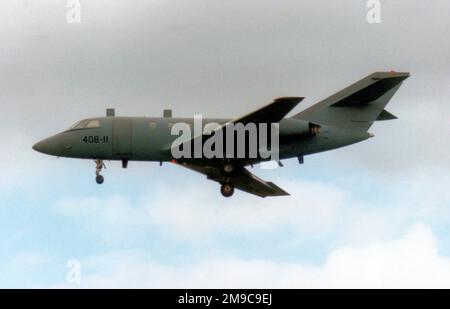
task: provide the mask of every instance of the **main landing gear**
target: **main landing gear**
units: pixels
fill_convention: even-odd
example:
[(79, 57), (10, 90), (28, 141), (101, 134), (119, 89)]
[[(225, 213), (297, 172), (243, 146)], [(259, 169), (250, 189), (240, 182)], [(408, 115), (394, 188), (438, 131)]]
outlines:
[(231, 197), (233, 195), (234, 191), (234, 186), (230, 183), (225, 183), (221, 185), (221, 194), (225, 197)]
[(224, 161), (222, 164), (221, 168), (221, 172), (224, 177), (224, 181), (221, 185), (221, 194), (225, 197), (231, 197), (234, 193), (234, 186), (231, 182), (231, 179), (233, 175), (236, 171), (236, 166), (233, 162), (229, 161)]
[(107, 168), (106, 167), (103, 161), (104, 160), (99, 159), (97, 159), (96, 161), (95, 159), (96, 167), (96, 179), (95, 179), (97, 184), (102, 184), (104, 181), (104, 177), (100, 174), (103, 168)]
[(233, 163), (229, 162), (225, 162), (222, 166), (222, 172), (226, 175), (231, 175), (235, 170), (235, 165)]

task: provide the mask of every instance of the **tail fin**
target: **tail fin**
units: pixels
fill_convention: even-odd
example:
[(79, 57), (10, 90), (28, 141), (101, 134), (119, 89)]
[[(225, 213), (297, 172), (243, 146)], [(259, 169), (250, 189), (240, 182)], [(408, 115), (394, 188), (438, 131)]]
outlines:
[(399, 88), (404, 80), (409, 77), (409, 73), (383, 72), (376, 72), (359, 81), (296, 115), (292, 118), (313, 122), (318, 124), (331, 125), (350, 129), (354, 129), (367, 131), (374, 121), (394, 119), (397, 118), (383, 109)]

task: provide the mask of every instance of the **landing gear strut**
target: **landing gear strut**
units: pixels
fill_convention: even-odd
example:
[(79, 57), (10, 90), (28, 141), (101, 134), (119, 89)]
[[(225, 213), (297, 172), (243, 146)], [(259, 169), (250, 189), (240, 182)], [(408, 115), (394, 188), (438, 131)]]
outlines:
[(103, 168), (106, 168), (105, 163), (104, 165), (103, 160), (99, 159), (97, 159), (96, 161), (95, 159), (96, 167), (96, 179), (95, 179), (97, 184), (102, 184), (104, 181), (104, 177), (100, 174)]
[(224, 183), (226, 184), (222, 184), (221, 189), (221, 194), (225, 197), (231, 197), (233, 195), (234, 191), (234, 187), (233, 185), (229, 183)]

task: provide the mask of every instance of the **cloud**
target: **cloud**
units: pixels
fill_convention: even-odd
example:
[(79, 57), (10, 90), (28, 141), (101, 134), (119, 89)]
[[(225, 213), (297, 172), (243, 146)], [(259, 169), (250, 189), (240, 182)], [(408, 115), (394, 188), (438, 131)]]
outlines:
[[(343, 151), (337, 150), (329, 159), (342, 165), (358, 165), (384, 174), (389, 169), (391, 176), (421, 164), (448, 168), (447, 147), (442, 147), (442, 136), (450, 129), (446, 116), (449, 112), (448, 97), (442, 90), (448, 86), (447, 57), (450, 45), (442, 34), (447, 27), (447, 1), (436, 1), (426, 6), (433, 15), (423, 15), (423, 2), (402, 1), (383, 5), (383, 22), (379, 25), (368, 25), (365, 18), (368, 8), (359, 1), (348, 1), (334, 5), (313, 1), (302, 3), (295, 1), (233, 1), (225, 5), (220, 1), (139, 1), (131, 5), (126, 1), (111, 2), (102, 0), (83, 4), (81, 25), (68, 25), (65, 20), (67, 9), (64, 3), (45, 1), (39, 3), (10, 1), (0, 2), (0, 8), (8, 14), (0, 22), (0, 37), (5, 43), (0, 53), (0, 67), (4, 73), (0, 77), (0, 97), (2, 104), (0, 136), (8, 153), (0, 155), (0, 169), (6, 172), (0, 180), (0, 188), (29, 187), (28, 182), (40, 183), (28, 175), (44, 175), (48, 166), (34, 170), (45, 163), (44, 156), (36, 154), (37, 160), (30, 161), (31, 145), (38, 140), (62, 130), (81, 118), (102, 115), (106, 107), (116, 107), (119, 115), (161, 115), (163, 108), (172, 107), (176, 116), (190, 116), (199, 113), (212, 117), (236, 117), (263, 105), (275, 97), (285, 95), (303, 95), (307, 97), (302, 107), (310, 105), (375, 70), (390, 69), (392, 65), (410, 70), (412, 74), (387, 108), (400, 117), (400, 121), (380, 123), (375, 129), (376, 138)], [(431, 44), (440, 46), (432, 51), (428, 48)]]
[(33, 142), (31, 138), (22, 132), (13, 132), (4, 137), (2, 141), (6, 147), (1, 148), (5, 150), (0, 153), (0, 169), (2, 174), (0, 178), (0, 193), (11, 192), (34, 193), (42, 183), (37, 181), (33, 176), (37, 175), (38, 176), (48, 174), (45, 169), (49, 169), (49, 162), (44, 159), (40, 160), (36, 152), (33, 151), (31, 147), (37, 140)]
[[(282, 263), (261, 259), (245, 259), (234, 257), (226, 258), (218, 256), (205, 258), (195, 263), (182, 263), (178, 265), (169, 265), (152, 261), (143, 252), (115, 252), (86, 259), (82, 263), (82, 288), (124, 287), (151, 288), (406, 288), (448, 288), (450, 284), (450, 258), (439, 255), (436, 238), (429, 227), (420, 223), (414, 225), (400, 238), (380, 243), (376, 242), (355, 246), (346, 246), (337, 248), (330, 253), (323, 264), (316, 266), (301, 262), (293, 263)], [(68, 287), (63, 284), (57, 287)]]
[(40, 267), (45, 264), (51, 261), (53, 259), (49, 256), (39, 252), (31, 251), (27, 251), (25, 252), (18, 252), (12, 259), (9, 266), (13, 269), (25, 269), (28, 271), (31, 269)]
[[(367, 240), (382, 240), (404, 232), (404, 227), (416, 221), (430, 223), (437, 227), (443, 227), (448, 224), (450, 196), (446, 187), (449, 177), (436, 170), (420, 170), (390, 182), (375, 180), (359, 180), (357, 175), (331, 183), (324, 180), (293, 180), (283, 177), (276, 182), (292, 196), (262, 199), (239, 191), (230, 199), (223, 198), (218, 191), (218, 185), (188, 171), (175, 179), (158, 169), (153, 171), (155, 180), (160, 178), (159, 173), (166, 174), (163, 182), (150, 182), (146, 188), (141, 188), (138, 195), (132, 197), (118, 193), (111, 195), (72, 195), (57, 200), (53, 208), (57, 214), (68, 218), (93, 236), (107, 241), (111, 245), (117, 241), (121, 243), (128, 238), (147, 239), (149, 235), (160, 237), (170, 242), (196, 247), (232, 239), (248, 240), (277, 239), (285, 244), (332, 239), (339, 242), (363, 242)], [(361, 173), (365, 177), (370, 177), (365, 173)]]
[(374, 243), (362, 247), (346, 248), (339, 249), (331, 253), (324, 266), (323, 272), (327, 278), (327, 282), (332, 286), (368, 288), (372, 287), (379, 288), (396, 288), (442, 287), (450, 285), (449, 275), (450, 271), (450, 258), (439, 256), (438, 252), (437, 241), (430, 228), (421, 224), (412, 227), (401, 239), (384, 243)]
[(0, 280), (0, 287), (4, 288), (25, 287), (33, 287), (39, 284), (44, 284), (48, 285), (53, 281), (49, 280), (44, 280), (40, 283), (36, 282), (35, 279), (39, 274), (46, 273), (50, 273), (55, 262), (54, 257), (50, 254), (44, 253), (38, 250), (19, 250), (14, 252), (10, 252), (10, 254), (7, 258), (3, 260), (0, 266), (0, 272), (2, 275), (2, 280)]
[(60, 199), (56, 204), (54, 208), (55, 212), (82, 224), (82, 229), (87, 231), (101, 240), (111, 243), (121, 242), (126, 239), (130, 239), (143, 230), (148, 232), (148, 216), (140, 206), (136, 207), (126, 198), (122, 196), (113, 195), (105, 197), (69, 197)]
[[(298, 181), (287, 181), (282, 184), (293, 196), (284, 198), (270, 199), (262, 199), (240, 192), (231, 199), (224, 199), (217, 190), (209, 191), (203, 190), (203, 186), (196, 184), (187, 184), (181, 181), (174, 182), (167, 180), (174, 187), (179, 188), (176, 196), (167, 185), (152, 186), (150, 192), (132, 200), (124, 196), (90, 197), (81, 197), (75, 196), (63, 198), (56, 202), (54, 209), (59, 214), (83, 223), (91, 232), (110, 240), (117, 239), (117, 234), (122, 234), (122, 239), (137, 231), (145, 231), (153, 234), (157, 232), (177, 241), (192, 243), (210, 242), (221, 236), (240, 236), (251, 237), (255, 235), (305, 234), (312, 235), (321, 235), (333, 226), (337, 212), (346, 204), (347, 194), (334, 185), (316, 182)], [(208, 180), (201, 179), (204, 183)]]
[[(364, 251), (392, 259), (393, 265), (406, 256), (400, 254), (411, 235), (418, 250), (413, 250), (405, 265), (415, 258), (433, 262), (445, 275), (446, 259), (424, 245), (428, 228), (420, 227), (405, 235), (405, 228), (413, 222), (422, 222), (441, 232), (428, 240), (446, 237), (449, 214), (448, 146), (444, 142), (449, 129), (448, 58), (450, 47), (445, 30), (449, 28), (448, 1), (442, 0), (431, 3), (404, 0), (383, 4), (382, 25), (367, 25), (365, 3), (355, 0), (336, 3), (262, 0), (244, 1), (139, 1), (131, 5), (126, 1), (101, 1), (83, 3), (81, 25), (68, 25), (65, 20), (67, 10), (64, 2), (3, 1), (0, 5), (5, 17), (0, 20), (0, 37), (4, 43), (0, 53), (0, 102), (0, 137), (4, 151), (0, 155), (0, 201), (5, 235), (14, 235), (14, 228), (31, 230), (53, 225), (55, 217), (68, 225), (50, 240), (47, 233), (33, 233), (31, 245), (22, 241), (2, 252), (13, 255), (24, 246), (40, 247), (63, 254), (73, 246), (83, 257), (99, 251), (99, 241), (107, 241), (107, 248), (148, 249), (149, 237), (158, 238), (152, 249), (163, 254), (154, 260), (146, 254), (125, 253), (91, 259), (93, 271), (86, 279), (91, 285), (132, 285), (133, 277), (139, 285), (204, 284), (212, 274), (219, 279), (211, 283), (222, 286), (241, 279), (246, 287), (273, 281), (275, 286), (286, 286), (293, 282), (310, 286), (348, 283), (337, 268), (354, 270), (352, 262), (362, 274), (347, 278), (364, 286), (366, 268)], [(378, 123), (372, 128), (377, 137), (361, 144), (310, 157), (298, 175), (286, 167), (278, 180), (272, 173), (269, 178), (292, 193), (292, 197), (262, 200), (239, 192), (230, 200), (221, 199), (217, 185), (185, 172), (175, 171), (175, 180), (168, 178), (167, 170), (149, 175), (130, 164), (125, 181), (112, 169), (108, 169), (107, 184), (101, 188), (91, 186), (94, 168), (92, 162), (56, 159), (33, 152), (30, 146), (40, 139), (64, 129), (81, 118), (104, 114), (105, 107), (116, 107), (118, 115), (161, 115), (163, 108), (174, 108), (174, 116), (189, 116), (198, 113), (213, 117), (235, 117), (253, 110), (277, 96), (300, 95), (308, 97), (299, 111), (373, 71), (393, 68), (412, 73), (387, 109), (399, 117), (398, 121)], [(162, 256), (171, 261), (206, 252), (225, 254), (184, 266), (161, 263)], [(325, 254), (326, 262), (314, 267), (301, 262), (314, 249)], [(276, 259), (258, 251), (261, 247), (277, 253), (279, 243), (284, 249)], [(428, 280), (432, 266), (414, 271)], [(194, 249), (166, 253), (173, 246)], [(315, 248), (304, 248), (298, 244), (303, 242), (315, 243)], [(387, 266), (370, 275), (379, 275), (383, 269), (396, 273)], [(216, 269), (233, 269), (228, 275)], [(89, 241), (80, 240), (85, 232), (89, 235)], [(402, 280), (408, 276), (403, 271), (397, 275)], [(315, 264), (324, 260), (315, 256)], [(285, 265), (285, 260), (299, 262)]]
[(334, 185), (319, 182), (297, 181), (282, 182), (282, 186), (293, 195), (289, 197), (270, 198), (262, 199), (251, 196), (246, 193), (237, 193), (235, 198), (224, 199), (216, 192), (206, 192), (197, 186), (189, 186), (183, 190), (183, 203), (168, 194), (147, 209), (152, 215), (152, 220), (154, 224), (169, 233), (178, 237), (211, 237), (226, 233), (260, 234), (275, 233), (279, 231), (307, 231), (315, 233), (328, 229), (333, 222), (337, 211), (345, 204), (346, 194)]

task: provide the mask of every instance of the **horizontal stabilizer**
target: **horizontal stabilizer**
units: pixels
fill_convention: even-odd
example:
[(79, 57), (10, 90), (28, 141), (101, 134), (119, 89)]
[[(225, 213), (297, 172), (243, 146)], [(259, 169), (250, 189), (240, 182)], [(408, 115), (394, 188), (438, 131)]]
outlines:
[(381, 114), (380, 114), (376, 120), (376, 121), (393, 120), (398, 118), (394, 115), (385, 110), (383, 110)]

